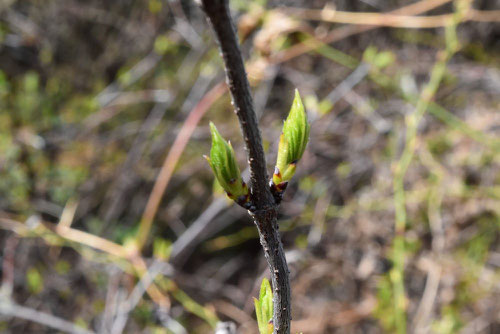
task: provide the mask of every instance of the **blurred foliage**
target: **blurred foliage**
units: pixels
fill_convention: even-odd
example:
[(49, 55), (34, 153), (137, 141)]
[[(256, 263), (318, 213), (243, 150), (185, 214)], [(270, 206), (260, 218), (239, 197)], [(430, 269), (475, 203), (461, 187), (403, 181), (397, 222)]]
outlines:
[(42, 291), (43, 287), (43, 278), (39, 271), (35, 268), (31, 267), (33, 268), (28, 269), (26, 276), (27, 285), (31, 293), (35, 294), (39, 294)]
[[(498, 24), (473, 21), (458, 25), (457, 30), (384, 28), (340, 38), (343, 26), (287, 14), (280, 1), (232, 1), (269, 162), (276, 157), (280, 132), (296, 86), (301, 92), (311, 128), (309, 145), (281, 204), (280, 228), (292, 272), (294, 322), (303, 333), (394, 332), (403, 315), (409, 328), (419, 327), (434, 333), (456, 333), (480, 323), (491, 332), (498, 330), (500, 227), (500, 121), (498, 117), (500, 90)], [(140, 1), (108, 2), (10, 0), (0, 4), (0, 218), (14, 220), (18, 225), (1, 220), (2, 292), (19, 304), (58, 316), (83, 328), (111, 330), (116, 313), (112, 306), (129, 298), (144, 271), (137, 263), (133, 241), (160, 168), (190, 112), (212, 87), (224, 80), (220, 58), (202, 12), (191, 2)], [(208, 119), (212, 119), (233, 144), (239, 166), (246, 160), (238, 125), (227, 94), (212, 104), (207, 114), (197, 126), (181, 156), (156, 215), (148, 243), (142, 254), (146, 266), (170, 262), (152, 283), (166, 298), (163, 305), (148, 290), (132, 310), (124, 332), (183, 333), (208, 333), (222, 320), (234, 320), (243, 334), (258, 331), (250, 300), (267, 268), (259, 246), (258, 233), (242, 209), (221, 198), (222, 191), (201, 156), (210, 150)], [(394, 171), (406, 145), (405, 136), (414, 129), (414, 154), (401, 180), (404, 198), (404, 231), (395, 238)], [(403, 1), (336, 1), (337, 9), (354, 12), (386, 12), (405, 5)], [(1, 318), (0, 331), (7, 333), (51, 333), (51, 329), (19, 319)], [(448, 2), (427, 15), (452, 14), (455, 8)], [(471, 6), (483, 10), (494, 10), (495, 3), (477, 0)], [(330, 2), (294, 2), (294, 6), (322, 8)], [(87, 233), (72, 239), (63, 236), (68, 227)], [(403, 289), (395, 293), (394, 272), (399, 272)], [(323, 43), (325, 36), (337, 37), (336, 43)], [(415, 110), (424, 110), (420, 119), (412, 119)], [(177, 253), (186, 238), (185, 252)], [(402, 307), (395, 308), (395, 299), (400, 298)], [(421, 94), (431, 89), (431, 98)], [(434, 297), (427, 306), (425, 296)], [(448, 49), (448, 57), (438, 58)]]

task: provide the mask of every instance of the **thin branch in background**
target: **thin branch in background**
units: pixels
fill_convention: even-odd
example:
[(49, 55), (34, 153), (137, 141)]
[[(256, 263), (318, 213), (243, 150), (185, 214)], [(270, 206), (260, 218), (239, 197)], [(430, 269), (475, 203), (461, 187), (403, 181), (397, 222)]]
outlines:
[[(10, 230), (21, 236), (26, 236), (37, 232), (41, 235), (46, 232), (49, 231), (62, 238), (69, 241), (85, 245), (92, 248), (106, 253), (110, 255), (130, 261), (135, 271), (140, 275), (145, 272), (147, 267), (143, 258), (139, 257), (133, 251), (111, 241), (89, 233), (71, 228), (61, 226), (40, 220), (39, 218), (35, 218), (37, 226), (27, 227), (28, 223), (24, 224), (10, 218), (0, 217), (0, 228)], [(151, 285), (148, 290), (148, 293), (155, 302), (162, 307), (169, 307), (170, 303), (169, 299), (163, 294), (156, 285)]]
[(69, 199), (66, 204), (61, 214), (60, 221), (59, 219), (58, 226), (64, 228), (69, 228), (73, 222), (78, 205), (78, 200), (74, 199)]
[(425, 259), (428, 261), (421, 261), (425, 263), (427, 271), (427, 276), (423, 294), (413, 321), (412, 324), (412, 328), (414, 328), (414, 333), (428, 333), (431, 326), (431, 321), (430, 316), (435, 304), (442, 273), (442, 269), (440, 265), (429, 259)]
[(125, 85), (117, 81), (114, 82), (107, 86), (97, 97), (97, 99), (101, 107), (107, 106), (111, 103), (120, 95), (119, 91), (123, 89), (125, 86), (129, 86), (133, 84), (139, 80), (156, 67), (156, 66), (163, 57), (154, 50), (151, 52), (135, 65), (126, 73), (128, 79)]
[(181, 323), (174, 319), (166, 312), (164, 310), (158, 309), (156, 313), (160, 321), (164, 328), (165, 328), (169, 331), (174, 334), (188, 334), (187, 330), (186, 329)]
[(133, 168), (141, 158), (147, 146), (147, 140), (149, 135), (157, 128), (167, 109), (168, 103), (156, 103), (153, 107), (148, 115), (141, 125), (138, 133), (133, 142), (125, 160), (121, 167), (116, 171), (117, 177), (106, 193), (104, 201), (101, 210), (103, 213), (104, 221), (108, 222), (113, 221), (119, 217), (122, 211), (120, 205), (126, 195), (134, 185), (135, 174), (132, 172)]
[[(454, 19), (454, 14), (448, 14), (429, 16), (398, 15), (387, 13), (357, 12), (351, 12), (339, 11), (330, 8), (326, 8), (318, 10), (314, 9), (296, 8), (286, 7), (285, 12), (303, 19), (310, 20), (358, 25), (366, 25), (388, 27), (421, 29), (424, 28), (437, 28), (447, 26)], [(471, 9), (465, 14), (463, 21), (500, 22), (500, 11), (483, 11)]]
[(115, 266), (111, 266), (107, 271), (108, 277), (107, 282), (104, 313), (103, 311), (100, 320), (100, 327), (98, 333), (107, 334), (113, 323), (113, 318), (117, 308), (118, 302), (118, 289), (122, 275), (121, 271), (117, 268)]
[(15, 235), (10, 235), (5, 242), (2, 265), (2, 285), (0, 291), (0, 295), (6, 297), (10, 297), (12, 293), (14, 285), (15, 254), (16, 249), (19, 243), (19, 238)]
[[(446, 28), (446, 46), (444, 50), (438, 52), (436, 62), (431, 72), (429, 81), (422, 90), (414, 112), (405, 118), (406, 130), (405, 146), (402, 155), (395, 164), (393, 185), (395, 214), (395, 237), (393, 243), (393, 260), (394, 266), (390, 273), (390, 277), (393, 287), (394, 309), (396, 331), (401, 334), (406, 332), (406, 300), (404, 282), (405, 252), (405, 232), (407, 220), (404, 181), (406, 174), (411, 163), (417, 146), (417, 134), (418, 126), (438, 89), (446, 70), (447, 63), (459, 48), (459, 44), (456, 34), (456, 26), (462, 22), (467, 9), (457, 7), (454, 18)], [(466, 4), (470, 5), (470, 1)]]
[(194, 107), (185, 121), (170, 150), (164, 162), (156, 180), (152, 191), (150, 195), (140, 223), (138, 232), (136, 238), (136, 247), (139, 252), (147, 241), (153, 220), (158, 210), (161, 201), (178, 161), (197, 125), (203, 116), (208, 110), (212, 104), (222, 96), (226, 90), (226, 84), (222, 82), (215, 86), (205, 94), (204, 98)]
[(478, 130), (471, 127), (467, 122), (462, 120), (441, 106), (431, 100), (429, 107), (429, 113), (447, 125), (451, 128), (453, 128), (486, 147), (496, 153), (500, 153), (500, 138), (497, 136), (493, 136), (489, 135), (483, 131)]
[(307, 237), (308, 247), (316, 247), (320, 243), (322, 236), (324, 232), (327, 212), (332, 199), (332, 193), (328, 192), (322, 195), (316, 202), (314, 210), (314, 214), (313, 223), (310, 229)]
[(213, 221), (216, 215), (220, 213), (224, 209), (228, 207), (228, 202), (226, 198), (218, 198), (217, 200), (213, 201), (193, 223), (189, 227), (172, 245), (171, 261), (177, 264), (180, 260), (182, 263), (182, 258), (186, 257), (186, 250), (194, 246), (193, 244), (205, 231), (209, 222)]
[[(200, 72), (200, 73), (194, 83), (192, 83), (183, 102), (178, 111), (181, 114), (188, 114), (192, 110), (193, 110), (198, 103), (209, 91), (210, 86), (215, 82), (221, 81), (219, 77), (215, 77), (210, 73)], [(203, 66), (211, 67), (215, 67), (216, 65), (214, 61), (210, 61), (210, 62)]]
[[(51, 224), (45, 222), (44, 226), (49, 228), (49, 229), (64, 238), (75, 242), (82, 243), (94, 248), (99, 249), (115, 256), (129, 260), (132, 264), (139, 275), (141, 275), (146, 271), (147, 267), (144, 260), (140, 257), (135, 252), (120, 245), (99, 237), (79, 230), (50, 225)], [(157, 286), (152, 284), (148, 289), (148, 292), (151, 297), (159, 306), (168, 308), (170, 305), (170, 299), (162, 293)]]
[[(493, 137), (487, 136), (483, 132), (475, 130), (461, 120), (432, 101), (427, 101), (428, 103), (427, 108), (429, 112), (451, 127), (456, 129), (466, 135), (489, 148), (495, 152), (498, 152), (500, 147), (498, 139)], [(417, 314), (417, 316), (414, 321), (420, 327), (424, 326), (426, 315), (424, 313), (426, 308), (434, 297), (439, 284), (440, 275), (435, 268), (429, 268), (428, 273), (428, 279)], [(403, 92), (402, 95), (410, 103), (418, 105), (422, 101), (417, 97), (413, 97), (409, 96)], [(345, 96), (346, 100), (349, 100), (349, 94), (352, 94), (352, 92)], [(398, 279), (398, 275), (395, 275), (396, 279)], [(396, 87), (400, 92), (400, 88)]]
[(125, 327), (131, 311), (133, 311), (140, 301), (147, 290), (154, 280), (157, 275), (163, 272), (172, 271), (172, 267), (167, 263), (156, 261), (150, 267), (144, 274), (134, 288), (127, 299), (118, 307), (118, 313), (111, 329), (111, 334), (118, 334), (122, 333)]
[[(109, 255), (117, 257), (128, 261), (133, 270), (128, 273), (135, 273), (138, 277), (142, 277), (147, 269), (146, 262), (142, 257), (138, 256), (134, 249), (130, 249), (110, 241), (88, 233), (70, 228), (57, 228), (58, 225), (43, 221), (38, 218), (32, 218), (33, 222), (27, 222), (25, 224), (9, 218), (2, 212), (0, 216), (0, 228), (12, 231), (22, 237), (33, 236), (45, 238), (48, 231), (50, 236), (55, 236), (70, 242), (84, 245), (91, 248), (101, 251)], [(187, 310), (203, 319), (214, 328), (218, 320), (213, 311), (202, 306), (197, 303), (185, 293), (181, 290), (168, 278), (162, 278), (159, 285), (151, 283), (147, 290), (148, 294), (161, 310), (170, 310), (170, 300), (168, 296), (164, 295), (158, 286), (164, 286), (166, 291), (182, 303)]]
[(391, 124), (386, 120), (379, 115), (376, 110), (374, 110), (368, 101), (354, 91), (350, 91), (344, 96), (344, 100), (353, 106), (354, 110), (363, 117), (369, 121), (371, 125), (375, 128), (378, 133), (388, 133), (391, 128)]
[(352, 308), (347, 309), (339, 312), (333, 312), (330, 310), (324, 308), (315, 312), (313, 317), (297, 321), (293, 323), (293, 333), (305, 333), (316, 330), (315, 332), (324, 333), (325, 331), (325, 327), (329, 328), (334, 327), (341, 329), (351, 324), (358, 322), (372, 314), (373, 310), (376, 308), (377, 300), (372, 296), (364, 299), (358, 304)]
[(427, 204), (428, 209), (427, 212), (432, 238), (432, 254), (431, 258), (425, 258), (421, 260), (423, 269), (427, 270), (427, 275), (425, 287), (419, 304), (412, 323), (412, 328), (414, 328), (416, 333), (428, 333), (431, 323), (431, 315), (437, 296), (442, 273), (442, 267), (439, 262), (445, 249), (444, 227), (440, 211), (444, 195), (444, 190), (443, 183), (445, 176), (445, 170), (433, 157), (426, 145), (422, 145), (419, 156), (422, 162), (429, 170), (431, 174), (430, 181), (432, 184)]
[(67, 333), (76, 334), (95, 334), (95, 332), (82, 328), (73, 323), (54, 316), (50, 314), (38, 311), (33, 309), (18, 305), (8, 300), (2, 300), (0, 303), (0, 314), (33, 322)]
[(214, 302), (214, 305), (217, 309), (222, 314), (226, 316), (235, 321), (241, 325), (246, 324), (253, 327), (253, 332), (257, 333), (258, 331), (255, 320), (246, 312), (235, 306), (232, 302), (228, 302), (223, 300), (218, 300)]
[(327, 100), (333, 105), (334, 105), (347, 94), (368, 75), (370, 71), (370, 65), (366, 63), (361, 63), (353, 72), (331, 91), (325, 98)]
[[(429, 101), (428, 112), (452, 128), (453, 128), (490, 149), (494, 152), (500, 152), (500, 139), (488, 135), (471, 127), (465, 122), (433, 101)], [(362, 62), (343, 53), (338, 50), (332, 48), (315, 37), (311, 36), (300, 45), (308, 45), (313, 46), (316, 51), (326, 57), (351, 69), (356, 69), (344, 80), (348, 81), (352, 80), (351, 76), (361, 67)], [(418, 103), (419, 98), (406, 92), (398, 85), (394, 85), (390, 87), (399, 92), (406, 101), (414, 105)], [(338, 87), (343, 87), (344, 81), (334, 89), (327, 95), (332, 97), (332, 103), (341, 98), (352, 104), (349, 100), (349, 95), (354, 91), (346, 91), (347, 95), (343, 96), (339, 96), (340, 91)], [(333, 60), (330, 56), (332, 52), (326, 53), (321, 49), (327, 47), (337, 55)], [(391, 78), (379, 72), (378, 76), (387, 82), (392, 82)], [(415, 7), (420, 9), (428, 7)]]
[[(329, 44), (351, 36), (379, 28), (379, 26), (368, 26), (346, 25), (341, 27), (333, 29), (325, 36), (315, 41), (309, 41), (306, 43), (301, 43), (279, 52), (271, 56), (269, 60), (271, 64), (281, 63), (290, 60), (303, 54), (314, 50), (325, 44)], [(422, 1), (402, 7), (398, 9), (389, 12), (386, 14), (399, 15), (416, 15), (421, 14), (443, 5), (452, 1), (453, 0), (422, 0)]]
[(230, 15), (229, 4), (227, 0), (202, 0), (202, 5), (216, 36), (224, 63), (228, 84), (236, 114), (239, 120), (246, 147), (250, 169), (251, 193), (251, 200), (256, 210), (251, 213), (259, 232), (261, 244), (268, 262), (272, 280), (274, 308), (273, 316), (274, 334), (290, 333), (291, 309), (291, 303), (289, 273), (280, 236), (278, 231), (277, 218), (277, 207), (268, 185), (268, 176), (266, 168), (266, 162), (261, 138), (249, 85), (235, 29)]

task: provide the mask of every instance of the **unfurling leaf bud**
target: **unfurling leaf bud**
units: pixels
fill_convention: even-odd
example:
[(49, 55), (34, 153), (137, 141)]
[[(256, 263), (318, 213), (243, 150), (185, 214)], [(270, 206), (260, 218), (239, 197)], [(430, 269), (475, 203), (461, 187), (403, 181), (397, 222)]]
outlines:
[(274, 329), (273, 322), (272, 324), (273, 316), (273, 295), (272, 291), (271, 286), (267, 278), (264, 278), (261, 284), (259, 296), (259, 299), (254, 298), (254, 302), (259, 331), (260, 334), (272, 334)]
[(289, 180), (293, 177), (296, 168), (296, 164), (302, 156), (305, 150), (308, 141), (310, 128), (302, 101), (301, 100), (298, 90), (295, 90), (295, 97), (289, 114), (284, 123), (282, 134), (280, 138), (277, 161), (271, 184), (272, 192), (278, 195), (284, 191)]
[(219, 183), (226, 192), (228, 196), (240, 205), (246, 208), (250, 207), (249, 200), (249, 193), (248, 188), (241, 176), (241, 174), (235, 159), (234, 151), (230, 143), (224, 140), (224, 139), (217, 130), (214, 124), (210, 121), (210, 127), (212, 138), (212, 145), (210, 153), (210, 157), (205, 157), (209, 163)]

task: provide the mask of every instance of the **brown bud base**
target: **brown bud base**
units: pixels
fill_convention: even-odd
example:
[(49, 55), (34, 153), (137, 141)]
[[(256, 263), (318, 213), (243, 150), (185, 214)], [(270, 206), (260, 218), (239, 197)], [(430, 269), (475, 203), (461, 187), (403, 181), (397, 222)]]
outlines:
[(272, 179), (271, 179), (269, 183), (270, 189), (276, 203), (276, 204), (280, 204), (282, 200), (285, 191), (287, 187), (288, 183), (287, 181), (279, 183), (280, 184), (275, 184)]
[[(248, 193), (244, 195), (242, 195), (235, 199), (233, 195), (229, 192), (226, 192), (227, 196), (232, 199), (240, 206), (252, 212), (256, 209), (252, 202), (250, 201), (250, 197)], [(247, 185), (243, 183), (245, 187)]]

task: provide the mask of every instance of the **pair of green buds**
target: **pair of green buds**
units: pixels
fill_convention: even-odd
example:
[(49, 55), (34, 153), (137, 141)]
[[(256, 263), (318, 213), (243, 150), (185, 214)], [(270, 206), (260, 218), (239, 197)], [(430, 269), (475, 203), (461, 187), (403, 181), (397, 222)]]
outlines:
[[(289, 114), (284, 123), (283, 130), (280, 138), (277, 161), (273, 176), (270, 182), (270, 188), (276, 202), (280, 202), (289, 180), (293, 177), (296, 169), (296, 165), (304, 153), (308, 140), (310, 127), (307, 121), (307, 117), (298, 90), (295, 90), (295, 97)], [(225, 140), (220, 134), (213, 123), (210, 124), (212, 139), (212, 147), (210, 153), (210, 157), (205, 157), (208, 161), (219, 183), (226, 192), (229, 197), (241, 206), (247, 209), (252, 208), (248, 187), (242, 179), (240, 171), (236, 162), (234, 151), (230, 143)]]

